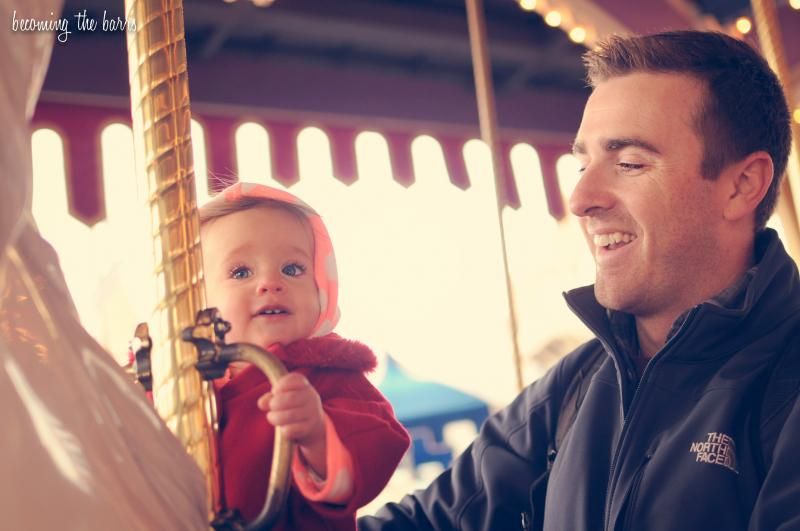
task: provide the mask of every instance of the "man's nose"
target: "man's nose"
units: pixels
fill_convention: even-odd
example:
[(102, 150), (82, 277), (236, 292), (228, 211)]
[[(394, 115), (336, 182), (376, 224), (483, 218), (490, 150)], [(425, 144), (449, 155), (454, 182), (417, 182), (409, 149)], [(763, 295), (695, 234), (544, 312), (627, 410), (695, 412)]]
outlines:
[(609, 185), (608, 178), (597, 168), (587, 166), (582, 173), (569, 199), (569, 207), (571, 212), (576, 216), (580, 217), (592, 215), (597, 211), (610, 210), (614, 204), (614, 195)]

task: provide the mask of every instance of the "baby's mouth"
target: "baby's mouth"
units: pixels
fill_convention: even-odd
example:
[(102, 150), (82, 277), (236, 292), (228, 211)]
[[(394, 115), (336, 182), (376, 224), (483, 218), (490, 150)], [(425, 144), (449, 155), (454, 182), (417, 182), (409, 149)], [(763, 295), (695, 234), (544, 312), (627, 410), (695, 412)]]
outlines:
[(256, 313), (257, 316), (266, 315), (266, 316), (281, 315), (288, 315), (291, 313), (287, 309), (281, 306), (272, 306), (263, 308)]

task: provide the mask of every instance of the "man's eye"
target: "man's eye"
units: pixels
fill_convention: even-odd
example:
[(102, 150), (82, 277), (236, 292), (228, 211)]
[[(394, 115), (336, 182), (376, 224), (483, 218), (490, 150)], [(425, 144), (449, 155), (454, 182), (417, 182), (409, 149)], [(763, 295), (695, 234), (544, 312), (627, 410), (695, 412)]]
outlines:
[(624, 162), (620, 162), (616, 164), (618, 165), (617, 166), (624, 170), (638, 170), (643, 168), (645, 164), (628, 163)]
[(237, 266), (232, 269), (229, 274), (230, 278), (238, 280), (248, 278), (253, 274), (249, 268), (242, 266)]
[(305, 272), (306, 270), (305, 266), (295, 263), (291, 263), (286, 265), (282, 268), (282, 273), (289, 276), (294, 277), (299, 276)]

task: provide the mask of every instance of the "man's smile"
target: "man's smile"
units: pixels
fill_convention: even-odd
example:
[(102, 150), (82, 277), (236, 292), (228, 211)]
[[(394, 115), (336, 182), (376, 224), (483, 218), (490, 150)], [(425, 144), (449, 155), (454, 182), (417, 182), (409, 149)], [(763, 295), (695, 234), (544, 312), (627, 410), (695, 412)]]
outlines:
[(616, 231), (616, 232), (597, 234), (593, 235), (593, 242), (596, 247), (603, 248), (607, 250), (615, 250), (637, 239), (636, 235), (631, 233)]

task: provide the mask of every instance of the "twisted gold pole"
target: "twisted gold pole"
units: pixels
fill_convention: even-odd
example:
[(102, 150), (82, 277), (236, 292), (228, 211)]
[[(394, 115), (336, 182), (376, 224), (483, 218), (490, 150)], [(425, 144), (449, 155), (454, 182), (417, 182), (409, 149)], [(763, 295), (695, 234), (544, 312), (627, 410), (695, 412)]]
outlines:
[(204, 289), (195, 192), (190, 132), (191, 120), (183, 22), (182, 0), (125, 0), (127, 20), (135, 20), (136, 30), (128, 33), (128, 57), (134, 133), (138, 171), (147, 177), (147, 206), (150, 211), (158, 295), (158, 302), (152, 322), (153, 354), (152, 365), (154, 400), (157, 411), (199, 466), (206, 480), (210, 517), (219, 506), (218, 473), (216, 465), (210, 390), (195, 369), (196, 355), (192, 345), (181, 342), (181, 330), (194, 322), (195, 315), (205, 304)]
[[(783, 85), (789, 105), (790, 110), (794, 108), (791, 99), (791, 79), (783, 47), (778, 19), (777, 9), (774, 0), (750, 0), (758, 33), (760, 46), (763, 54)], [(800, 220), (798, 216), (797, 207), (800, 203), (800, 156), (798, 152), (798, 146), (800, 131), (796, 123), (792, 119), (792, 148), (786, 172), (787, 177), (784, 181), (778, 201), (777, 210), (786, 233), (787, 244), (790, 253), (796, 261), (800, 263)]]
[(502, 212), (504, 207), (500, 195), (505, 189), (505, 175), (500, 160), (494, 92), (491, 75), (491, 63), (488, 49), (482, 0), (466, 0), (469, 34), (481, 134), (483, 140), (489, 148), (496, 185), (496, 208), (501, 244), (501, 249), (509, 314), (509, 330), (512, 343), (517, 390), (521, 391), (524, 387), (521, 352), (520, 353), (516, 311), (509, 267), (507, 245)]

